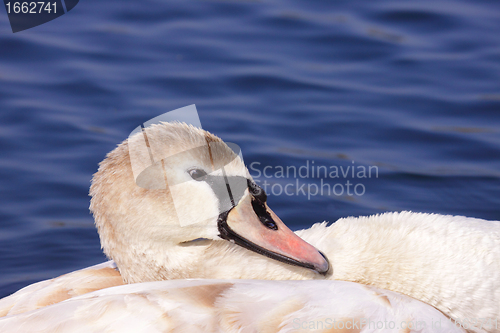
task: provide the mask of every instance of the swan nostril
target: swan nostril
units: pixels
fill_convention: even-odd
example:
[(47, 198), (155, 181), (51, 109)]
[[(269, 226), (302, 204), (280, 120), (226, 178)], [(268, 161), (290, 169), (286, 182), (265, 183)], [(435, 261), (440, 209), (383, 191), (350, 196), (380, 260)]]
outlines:
[(276, 230), (278, 230), (278, 226), (269, 213), (266, 208), (265, 205), (257, 200), (252, 200), (251, 202), (253, 210), (259, 219), (261, 223), (269, 229)]
[(256, 199), (262, 203), (265, 203), (267, 200), (267, 195), (264, 190), (253, 181), (249, 179), (247, 179), (247, 184), (249, 191), (255, 199)]

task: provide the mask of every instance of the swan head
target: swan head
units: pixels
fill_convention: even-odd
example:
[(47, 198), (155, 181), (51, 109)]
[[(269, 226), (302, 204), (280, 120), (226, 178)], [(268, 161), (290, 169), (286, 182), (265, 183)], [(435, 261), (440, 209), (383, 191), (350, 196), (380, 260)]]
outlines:
[(293, 265), (308, 268), (325, 275), (329, 268), (328, 260), (316, 249), (293, 233), (268, 206), (266, 194), (253, 180), (239, 155), (219, 138), (201, 129), (181, 123), (161, 123), (144, 129), (133, 135), (108, 154), (93, 177), (90, 193), (92, 197), (90, 208), (93, 213), (104, 252), (115, 261), (126, 282), (137, 282), (175, 277), (175, 271), (187, 270), (199, 260), (205, 248), (217, 242), (229, 242), (273, 259)]

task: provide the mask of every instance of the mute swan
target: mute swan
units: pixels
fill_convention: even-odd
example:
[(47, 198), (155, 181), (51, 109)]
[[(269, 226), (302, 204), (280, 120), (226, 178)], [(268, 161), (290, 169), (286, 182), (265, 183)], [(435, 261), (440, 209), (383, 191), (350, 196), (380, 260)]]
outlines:
[[(325, 287), (352, 290), (343, 294), (343, 302), (351, 303), (369, 317), (377, 311), (392, 311), (398, 316), (403, 313), (411, 317), (415, 312), (404, 312), (402, 303), (390, 297), (399, 297), (413, 309), (430, 314), (433, 306), (450, 318), (473, 322), (467, 329), (477, 332), (500, 332), (497, 322), (500, 315), (500, 222), (461, 217), (406, 212), (390, 213), (367, 217), (341, 219), (329, 226), (325, 223), (315, 224), (309, 229), (292, 233), (267, 205), (265, 193), (254, 183), (242, 161), (216, 136), (188, 125), (176, 123), (164, 123), (146, 128), (147, 149), (131, 149), (141, 144), (142, 133), (133, 136), (109, 153), (94, 176), (91, 188), (91, 207), (104, 251), (113, 261), (29, 286), (0, 301), (0, 328), (22, 322), (27, 326), (59, 311), (61, 307), (69, 306), (80, 315), (86, 303), (101, 297), (114, 303), (120, 294), (122, 306), (132, 309), (135, 305), (128, 303), (126, 295), (146, 294), (163, 302), (172, 302), (171, 293), (161, 292), (162, 288), (197, 286), (209, 282), (185, 280), (120, 286), (123, 282), (128, 283), (180, 279), (342, 280), (360, 284), (336, 281), (284, 282), (230, 281), (240, 291), (249, 286), (259, 289), (261, 294), (248, 291), (257, 306), (264, 295), (280, 288), (304, 293), (311, 292), (321, 295)], [(354, 317), (339, 310), (338, 300), (321, 300), (327, 315)], [(288, 302), (276, 304), (283, 315), (292, 313), (294, 308)], [(389, 297), (390, 310), (382, 310), (383, 297)], [(372, 311), (368, 303), (369, 298), (382, 307)], [(138, 176), (131, 159), (143, 164)], [(383, 289), (407, 295), (427, 304), (387, 291)], [(220, 306), (242, 306), (220, 301)], [(283, 323), (283, 333), (291, 328)], [(449, 329), (461, 330), (452, 325)], [(224, 282), (212, 281), (216, 285)]]
[(345, 281), (289, 281), (196, 279), (140, 283), (99, 290), (30, 312), (23, 313), (0, 320), (2, 332), (117, 332), (151, 333), (156, 332), (225, 332), (229, 333), (246, 332), (273, 333), (300, 332), (421, 332), (465, 332), (447, 319), (444, 315), (434, 308), (403, 295), (389, 291)]

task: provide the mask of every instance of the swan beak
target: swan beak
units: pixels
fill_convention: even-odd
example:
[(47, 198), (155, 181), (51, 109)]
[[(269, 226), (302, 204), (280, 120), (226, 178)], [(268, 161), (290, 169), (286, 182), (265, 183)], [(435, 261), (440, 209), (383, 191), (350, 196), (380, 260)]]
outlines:
[(292, 232), (266, 204), (250, 194), (247, 189), (237, 205), (230, 210), (225, 216), (221, 215), (218, 222), (219, 226), (219, 231), (222, 238), (233, 241), (237, 244), (248, 249), (282, 262), (311, 269), (316, 271), (321, 274), (326, 274), (329, 269), (329, 263), (326, 257), (318, 250)]

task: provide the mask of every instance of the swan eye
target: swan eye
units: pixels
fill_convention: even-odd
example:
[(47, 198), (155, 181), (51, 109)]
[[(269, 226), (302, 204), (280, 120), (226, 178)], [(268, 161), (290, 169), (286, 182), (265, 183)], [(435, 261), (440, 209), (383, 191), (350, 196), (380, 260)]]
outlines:
[(200, 169), (192, 169), (188, 171), (188, 172), (192, 179), (199, 181), (205, 180), (203, 178), (207, 176), (207, 174), (204, 170)]

